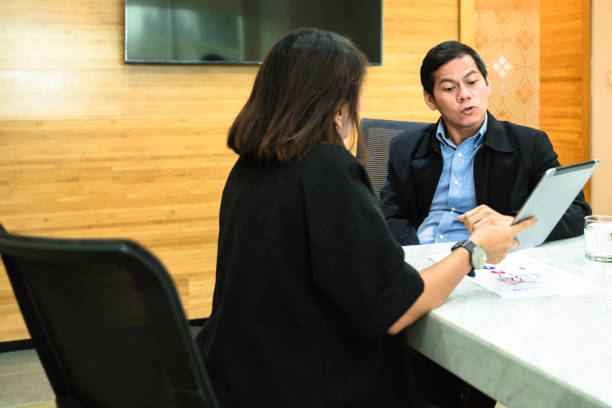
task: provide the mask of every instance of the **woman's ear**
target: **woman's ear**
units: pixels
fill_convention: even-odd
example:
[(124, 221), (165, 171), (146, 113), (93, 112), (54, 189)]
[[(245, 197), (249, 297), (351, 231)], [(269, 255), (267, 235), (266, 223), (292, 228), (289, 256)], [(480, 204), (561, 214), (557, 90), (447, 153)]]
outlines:
[(345, 117), (348, 109), (346, 104), (342, 104), (344, 105), (341, 105), (337, 108), (336, 113), (334, 117), (334, 123), (337, 130), (340, 134), (346, 120), (347, 119)]
[(334, 123), (336, 130), (342, 139), (347, 139), (352, 131), (352, 125), (350, 120), (349, 115), (348, 103), (344, 103), (339, 106), (334, 117)]

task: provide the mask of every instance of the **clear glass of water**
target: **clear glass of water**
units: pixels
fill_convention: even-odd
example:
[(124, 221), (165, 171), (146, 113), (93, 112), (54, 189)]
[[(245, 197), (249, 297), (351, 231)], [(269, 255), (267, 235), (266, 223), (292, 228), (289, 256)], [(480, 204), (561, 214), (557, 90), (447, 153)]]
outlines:
[(585, 216), (584, 232), (585, 242), (585, 255), (587, 259), (602, 262), (612, 262), (612, 216), (602, 215)]

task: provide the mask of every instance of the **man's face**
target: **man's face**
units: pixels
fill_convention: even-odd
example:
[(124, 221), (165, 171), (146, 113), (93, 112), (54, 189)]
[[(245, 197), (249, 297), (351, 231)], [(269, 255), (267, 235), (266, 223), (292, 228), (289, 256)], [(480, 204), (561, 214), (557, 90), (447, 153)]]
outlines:
[(467, 55), (454, 59), (443, 65), (434, 72), (434, 79), (433, 96), (427, 92), (424, 92), (425, 103), (432, 109), (439, 111), (450, 134), (474, 135), (482, 125), (487, 111), (488, 96), (491, 90), (490, 82), (479, 71), (472, 57)]

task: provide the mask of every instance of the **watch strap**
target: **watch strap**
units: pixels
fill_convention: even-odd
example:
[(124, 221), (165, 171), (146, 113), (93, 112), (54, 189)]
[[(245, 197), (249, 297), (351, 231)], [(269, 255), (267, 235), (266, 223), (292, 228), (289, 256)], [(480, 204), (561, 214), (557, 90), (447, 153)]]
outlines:
[(476, 244), (469, 240), (462, 240), (464, 241), (459, 241), (453, 245), (452, 249), (451, 247), (451, 252), (457, 249), (462, 247), (468, 250), (470, 258), (470, 264), (472, 267), (468, 273), (467, 272), (467, 276), (474, 277), (475, 277), (475, 272), (472, 263), (472, 253), (475, 248), (476, 248)]

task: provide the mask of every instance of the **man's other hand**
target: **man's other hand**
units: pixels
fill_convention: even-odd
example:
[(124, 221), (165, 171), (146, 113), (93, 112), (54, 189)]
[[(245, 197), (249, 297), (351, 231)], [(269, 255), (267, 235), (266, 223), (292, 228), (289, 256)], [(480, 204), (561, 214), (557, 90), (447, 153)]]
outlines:
[(511, 225), (515, 217), (503, 215), (494, 210), (486, 205), (483, 204), (471, 210), (466, 212), (458, 217), (458, 220), (463, 223), (468, 232), (472, 233), (478, 229), (487, 226), (495, 225), (496, 226)]

